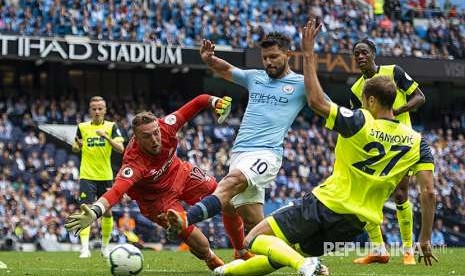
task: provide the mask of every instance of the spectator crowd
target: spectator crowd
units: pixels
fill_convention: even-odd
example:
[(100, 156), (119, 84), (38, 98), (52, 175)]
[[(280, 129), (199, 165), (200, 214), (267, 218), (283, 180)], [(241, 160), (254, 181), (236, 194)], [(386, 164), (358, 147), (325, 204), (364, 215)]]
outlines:
[(382, 13), (374, 13), (368, 4), (364, 5), (355, 0), (294, 0), (290, 1), (276, 0), (269, 1), (261, 0), (186, 0), (182, 1), (164, 0), (107, 0), (0, 0), (0, 32), (34, 36), (63, 36), (68, 35), (87, 36), (93, 39), (149, 42), (190, 46), (198, 45), (203, 38), (210, 39), (218, 45), (230, 46), (234, 48), (252, 48), (270, 31), (279, 31), (287, 34), (293, 40), (293, 49), (299, 50), (301, 29), (308, 18), (319, 17), (324, 24), (322, 34), (317, 42), (316, 49), (322, 53), (350, 53), (354, 42), (368, 36), (376, 42), (380, 55), (449, 59), (465, 57), (465, 5), (453, 5), (447, 0), (440, 5), (434, 0), (388, 0)]
[[(64, 218), (78, 208), (77, 200), (79, 192), (79, 158), (62, 145), (52, 141), (51, 137), (37, 130), (37, 125), (45, 123), (58, 123), (75, 124), (88, 119), (86, 102), (64, 97), (57, 99), (47, 99), (43, 97), (19, 96), (0, 100), (0, 202), (0, 236), (11, 241), (40, 243), (41, 239), (50, 239), (59, 242), (77, 243), (76, 238), (63, 228)], [(285, 139), (283, 165), (271, 188), (267, 189), (265, 209), (268, 213), (311, 190), (331, 173), (334, 159), (333, 151), (336, 141), (336, 134), (323, 128), (319, 118), (303, 112), (296, 120)], [(435, 181), (437, 188), (437, 219), (433, 235), (435, 244), (463, 245), (464, 237), (460, 233), (465, 231), (465, 125), (460, 124), (454, 129), (434, 129), (423, 132), (431, 144), (436, 164)], [(230, 149), (240, 124), (242, 111), (236, 110), (225, 125), (216, 124), (210, 112), (202, 112), (179, 133), (178, 156), (198, 166), (219, 180), (227, 173)], [(128, 199), (124, 200), (114, 208), (117, 222), (113, 234), (113, 242), (154, 242), (167, 243), (162, 229), (141, 216), (135, 203)], [(143, 104), (139, 101), (108, 101), (108, 111), (109, 119), (117, 121), (126, 139), (132, 135), (130, 123), (135, 113), (144, 109), (154, 110), (157, 116), (167, 115), (166, 110), (173, 110), (187, 100), (172, 98), (164, 106)], [(220, 217), (216, 217), (199, 225), (205, 233), (215, 247), (224, 247), (228, 245)], [(383, 228), (388, 242), (393, 243), (400, 240), (398, 228), (392, 216), (388, 214)], [(412, 183), (410, 194), (415, 210), (419, 212), (418, 191)], [(99, 232), (93, 232), (93, 237), (98, 236)]]

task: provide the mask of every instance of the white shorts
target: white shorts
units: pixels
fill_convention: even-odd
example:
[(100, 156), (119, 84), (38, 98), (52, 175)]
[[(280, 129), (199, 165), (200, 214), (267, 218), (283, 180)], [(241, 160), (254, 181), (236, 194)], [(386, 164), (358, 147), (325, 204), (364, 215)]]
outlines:
[(262, 151), (244, 152), (237, 152), (232, 154), (230, 161), (229, 173), (234, 169), (240, 170), (245, 176), (248, 182), (248, 187), (241, 193), (232, 198), (231, 203), (236, 207), (243, 205), (254, 203), (259, 203), (263, 204), (265, 199), (265, 188), (269, 187), (276, 177), (282, 164), (282, 158), (270, 150), (260, 150)]

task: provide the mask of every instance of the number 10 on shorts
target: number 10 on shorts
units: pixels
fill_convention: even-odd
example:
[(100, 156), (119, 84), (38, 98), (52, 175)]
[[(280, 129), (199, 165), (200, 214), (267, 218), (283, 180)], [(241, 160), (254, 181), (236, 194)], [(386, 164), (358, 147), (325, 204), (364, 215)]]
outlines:
[(251, 170), (257, 174), (263, 175), (261, 174), (265, 173), (268, 168), (268, 164), (264, 161), (260, 160), (262, 159), (257, 159), (254, 164), (250, 167), (250, 171)]

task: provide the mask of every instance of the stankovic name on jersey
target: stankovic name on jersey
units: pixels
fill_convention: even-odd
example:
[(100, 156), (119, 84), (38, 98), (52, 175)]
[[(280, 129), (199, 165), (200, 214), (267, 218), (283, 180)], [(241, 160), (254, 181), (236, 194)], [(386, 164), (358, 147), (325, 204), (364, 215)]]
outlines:
[(381, 141), (386, 142), (393, 144), (406, 144), (413, 145), (414, 143), (414, 137), (411, 135), (392, 135), (379, 130), (374, 129), (372, 128), (370, 132), (370, 135)]

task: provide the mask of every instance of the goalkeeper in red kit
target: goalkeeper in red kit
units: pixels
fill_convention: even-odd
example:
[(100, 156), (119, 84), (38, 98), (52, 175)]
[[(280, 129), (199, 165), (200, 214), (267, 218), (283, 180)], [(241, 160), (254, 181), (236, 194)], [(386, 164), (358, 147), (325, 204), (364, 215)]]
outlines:
[[(150, 112), (142, 112), (137, 114), (132, 121), (134, 134), (127, 147), (123, 157), (123, 163), (115, 179), (114, 185), (92, 205), (81, 205), (81, 211), (70, 215), (66, 220), (65, 227), (76, 234), (89, 225), (114, 205), (119, 202), (125, 193), (138, 203), (142, 215), (166, 229), (168, 225), (163, 215), (168, 209), (183, 210), (182, 203), (194, 204), (215, 190), (217, 183), (215, 179), (207, 175), (200, 169), (177, 157), (176, 152), (178, 141), (176, 135), (185, 123), (190, 120), (198, 113), (209, 106), (213, 108), (215, 114), (219, 117), (218, 122), (222, 122), (229, 114), (231, 106), (231, 98), (227, 97), (219, 98), (202, 93), (176, 111), (163, 118), (157, 118)], [(209, 268), (213, 269), (224, 264), (222, 260), (213, 253), (208, 240), (200, 230), (193, 225), (178, 234), (178, 238), (188, 245), (193, 255), (206, 262)]]

